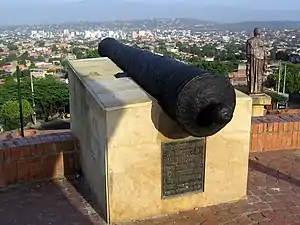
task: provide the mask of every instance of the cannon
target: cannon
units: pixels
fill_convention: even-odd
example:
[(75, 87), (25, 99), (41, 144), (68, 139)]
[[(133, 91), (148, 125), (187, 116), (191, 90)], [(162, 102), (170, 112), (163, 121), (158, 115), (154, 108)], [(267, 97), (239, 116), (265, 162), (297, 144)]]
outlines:
[(181, 129), (190, 135), (196, 137), (207, 137), (215, 134), (225, 127), (232, 119), (236, 104), (236, 96), (235, 91), (228, 78), (224, 75), (218, 74), (193, 66), (191, 66), (167, 56), (162, 56), (154, 54), (148, 51), (139, 49), (123, 44), (112, 38), (105, 38), (99, 43), (98, 50), (100, 56), (109, 58), (134, 81), (142, 88), (157, 100), (158, 104), (171, 119), (177, 122)]

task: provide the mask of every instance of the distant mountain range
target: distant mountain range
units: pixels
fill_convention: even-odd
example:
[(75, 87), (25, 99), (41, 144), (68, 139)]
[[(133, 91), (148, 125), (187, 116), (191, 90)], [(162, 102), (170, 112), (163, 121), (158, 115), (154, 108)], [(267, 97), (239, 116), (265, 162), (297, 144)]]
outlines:
[(199, 0), (153, 0), (149, 1), (145, 0), (51, 0), (43, 1), (37, 0), (21, 1), (17, 4), (15, 0), (5, 1), (0, 2), (1, 14), (0, 24), (5, 25), (22, 24), (51, 23), (60, 23), (68, 21), (99, 21), (122, 20), (152, 18), (194, 18), (200, 20), (213, 21), (227, 23), (246, 21), (281, 21), (285, 20), (296, 21), (300, 21), (300, 2), (294, 0), (293, 4), (289, 7), (282, 8), (270, 5), (271, 1), (261, 0), (244, 1), (244, 0), (227, 1)]
[[(99, 22), (78, 22), (85, 26), (100, 25), (107, 28), (119, 28), (142, 29), (161, 29), (165, 28), (174, 29), (190, 29), (194, 31), (213, 30), (243, 30), (248, 31), (252, 30), (257, 27), (263, 28), (268, 30), (281, 29), (300, 29), (300, 21), (252, 21), (233, 23), (218, 23), (216, 22), (184, 18), (154, 18), (156, 19), (134, 20), (115, 21)], [(65, 25), (70, 24), (70, 25), (75, 23), (65, 23)]]
[[(252, 21), (232, 23), (221, 23), (209, 21), (195, 19), (183, 18), (155, 18), (151, 19), (129, 20), (122, 20), (99, 22), (92, 22), (84, 21), (61, 23), (55, 25), (63, 29), (81, 28), (86, 29), (93, 28), (99, 26), (106, 28), (115, 29), (125, 29), (123, 28), (134, 29), (189, 29), (195, 32), (200, 31), (215, 30), (219, 30), (242, 31), (240, 30), (250, 31), (257, 27), (263, 28), (268, 30), (285, 29), (300, 29), (300, 21)], [(7, 29), (7, 26), (3, 27), (3, 25), (0, 30)]]
[(251, 30), (257, 27), (263, 28), (271, 30), (278, 29), (300, 29), (300, 21), (245, 21), (247, 22), (229, 23), (220, 24), (215, 24), (216, 28), (218, 28), (224, 30), (224, 29), (229, 30)]

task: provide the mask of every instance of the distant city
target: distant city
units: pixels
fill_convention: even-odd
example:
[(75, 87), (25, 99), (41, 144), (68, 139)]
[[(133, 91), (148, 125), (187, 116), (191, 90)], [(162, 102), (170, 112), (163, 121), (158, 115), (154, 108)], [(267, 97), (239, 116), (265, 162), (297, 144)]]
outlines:
[[(16, 80), (19, 69), (22, 73), (22, 79), (30, 86), (31, 81), (26, 78), (35, 78), (38, 83), (35, 95), (35, 101), (32, 108), (37, 110), (37, 120), (47, 121), (49, 117), (62, 112), (68, 113), (68, 60), (100, 57), (97, 50), (98, 43), (106, 37), (114, 38), (125, 44), (161, 55), (168, 56), (185, 63), (200, 67), (229, 77), (233, 85), (243, 86), (247, 85), (246, 66), (246, 54), (245, 50), (246, 40), (253, 35), (253, 29), (259, 26), (262, 30), (268, 56), (268, 64), (264, 79), (265, 86), (272, 91), (292, 93), (299, 93), (300, 89), (298, 75), (300, 71), (300, 22), (275, 21), (271, 22), (248, 22), (223, 24), (193, 19), (176, 18), (178, 19), (154, 19), (123, 21), (99, 22), (86, 22), (2, 27), (0, 33), (0, 106), (9, 100), (16, 100), (16, 92), (11, 90), (10, 79)], [(26, 88), (26, 99), (31, 102), (32, 97)], [(50, 85), (54, 77), (57, 89), (52, 89)], [(286, 82), (282, 81), (278, 87), (278, 73), (280, 80), (287, 76)], [(46, 78), (47, 82), (44, 82), (39, 78)], [(52, 92), (59, 88), (62, 88), (57, 92)], [(3, 130), (11, 130), (10, 126)], [(14, 86), (16, 91), (17, 86), (15, 81)], [(49, 102), (46, 108), (43, 104)], [(54, 109), (51, 104), (57, 104)]]
[[(289, 55), (293, 56), (293, 61), (298, 60), (298, 55), (300, 52), (300, 22), (275, 21), (271, 22), (247, 22), (227, 24), (223, 24), (193, 19), (149, 19), (145, 20), (120, 21), (102, 22), (86, 22), (25, 26), (13, 26), (0, 29), (0, 71), (7, 73), (14, 73), (17, 64), (22, 69), (28, 69), (34, 61), (35, 68), (47, 71), (53, 67), (53, 60), (55, 63), (55, 72), (59, 69), (63, 69), (64, 62), (69, 59), (75, 59), (87, 57), (87, 51), (96, 49), (99, 41), (106, 37), (111, 37), (122, 41), (130, 45), (163, 54), (169, 53), (174, 57), (184, 61), (200, 56), (199, 60), (214, 61), (223, 61), (227, 59), (219, 56), (221, 54), (228, 55), (228, 46), (234, 47), (236, 59), (241, 60), (245, 59), (243, 47), (247, 38), (251, 37), (253, 28), (260, 27), (264, 30), (264, 37), (269, 55), (273, 58), (276, 52), (289, 52)], [(185, 44), (199, 50), (193, 52), (181, 46)], [(200, 54), (199, 53), (202, 49), (213, 49)], [(24, 60), (28, 60), (26, 64)]]

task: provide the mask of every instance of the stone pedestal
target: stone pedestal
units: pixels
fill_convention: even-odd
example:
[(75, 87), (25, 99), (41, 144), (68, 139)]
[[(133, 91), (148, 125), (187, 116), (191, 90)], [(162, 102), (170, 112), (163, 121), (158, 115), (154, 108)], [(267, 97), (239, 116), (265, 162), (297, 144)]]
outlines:
[[(250, 136), (252, 101), (250, 97), (237, 91), (237, 104), (233, 120), (222, 130), (216, 135), (203, 139), (195, 139), (182, 132), (175, 123), (162, 111), (157, 102), (129, 78), (116, 78), (112, 75), (122, 71), (107, 58), (71, 61), (69, 73), (70, 83), (71, 128), (73, 133), (79, 138), (81, 146), (81, 161), (84, 174), (99, 204), (102, 216), (108, 223), (123, 222), (133, 220), (138, 220), (165, 214), (169, 214), (192, 209), (196, 207), (202, 207), (239, 200), (246, 197)], [(197, 157), (199, 167), (195, 168), (201, 175), (200, 183), (190, 182), (193, 177), (181, 175), (176, 182), (182, 182), (184, 178), (197, 187), (188, 193), (183, 194), (182, 190), (188, 187), (182, 186), (174, 191), (168, 179), (174, 175), (174, 171), (169, 174), (164, 170), (170, 169), (167, 163), (175, 157), (172, 153), (173, 149), (171, 145), (176, 146), (183, 151), (188, 151), (192, 148), (199, 153)], [(191, 170), (191, 162), (189, 164), (187, 169)], [(186, 172), (185, 168), (181, 168), (181, 172)], [(181, 154), (180, 150), (175, 154)]]
[(268, 95), (263, 93), (261, 94), (250, 94), (250, 96), (252, 99), (252, 105), (253, 103), (252, 110), (252, 116), (255, 117), (264, 116), (265, 106), (266, 105), (270, 105), (271, 103), (271, 97)]

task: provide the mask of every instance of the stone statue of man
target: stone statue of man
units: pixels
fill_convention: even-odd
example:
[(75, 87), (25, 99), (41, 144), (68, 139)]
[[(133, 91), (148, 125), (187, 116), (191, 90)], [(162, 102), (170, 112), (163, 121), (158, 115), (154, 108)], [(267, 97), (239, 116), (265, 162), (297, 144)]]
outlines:
[(264, 42), (261, 37), (261, 31), (259, 28), (255, 28), (254, 31), (254, 36), (247, 40), (246, 48), (247, 62), (246, 73), (247, 77), (249, 94), (258, 94), (262, 93), (263, 85), (263, 76), (266, 70), (267, 62), (267, 57)]

